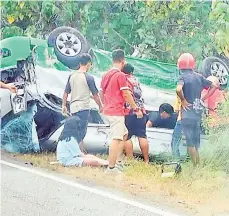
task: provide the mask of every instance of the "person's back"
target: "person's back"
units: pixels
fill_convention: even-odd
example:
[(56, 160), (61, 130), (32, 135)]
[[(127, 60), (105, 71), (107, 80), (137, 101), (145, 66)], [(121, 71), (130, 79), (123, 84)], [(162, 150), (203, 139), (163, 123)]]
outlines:
[(79, 147), (79, 141), (81, 140), (80, 127), (81, 122), (80, 121), (79, 117), (73, 115), (68, 118), (65, 123), (64, 128), (60, 136), (58, 141), (56, 153), (57, 159), (59, 163), (65, 166), (79, 166), (77, 167), (84, 166), (106, 166), (108, 165), (108, 161), (103, 160), (92, 155), (86, 154), (82, 153)]
[(83, 140), (86, 135), (89, 115), (90, 113), (90, 97), (91, 97), (90, 93), (92, 93), (94, 101), (98, 104), (100, 110), (102, 110), (102, 105), (98, 94), (98, 90), (95, 84), (95, 82), (93, 76), (92, 76), (87, 73), (91, 67), (92, 63), (91, 55), (87, 54), (83, 54), (79, 56), (79, 68), (76, 72), (69, 76), (68, 82), (67, 82), (64, 93), (62, 103), (62, 114), (66, 116), (67, 114), (67, 105), (66, 107), (68, 95), (71, 94), (71, 96), (70, 111), (71, 115), (75, 115), (78, 116), (81, 122), (81, 129), (80, 127), (81, 135), (80, 146), (82, 151), (86, 151), (85, 150), (83, 146)]
[[(110, 134), (111, 144), (109, 148), (109, 166), (107, 172), (121, 172), (116, 166), (116, 159), (120, 165), (123, 159), (123, 149), (124, 145), (123, 141), (128, 133), (127, 129), (125, 125), (125, 112), (124, 105), (127, 101), (131, 106), (136, 115), (140, 118), (142, 117), (142, 112), (140, 111), (135, 103), (130, 91), (129, 90), (128, 85), (125, 74), (121, 71), (125, 63), (125, 54), (123, 50), (118, 49), (112, 52), (112, 56), (113, 68), (108, 71), (102, 78), (100, 95), (103, 102), (103, 111), (110, 124)], [(121, 146), (122, 148), (118, 147)]]
[[(177, 65), (180, 72), (180, 76), (176, 90), (176, 92), (181, 101), (182, 109), (181, 124), (182, 122), (182, 130), (185, 136), (186, 142), (187, 147), (193, 163), (196, 166), (199, 162), (199, 154), (198, 150), (200, 147), (200, 142), (201, 120), (202, 112), (204, 107), (202, 101), (209, 97), (215, 90), (215, 86), (208, 80), (201, 75), (194, 72), (195, 64), (195, 60), (193, 56), (189, 53), (184, 53), (178, 58)], [(208, 93), (201, 99), (201, 93), (204, 88), (209, 88)]]
[[(109, 70), (108, 70), (106, 74), (103, 76), (101, 84), (101, 88), (104, 89), (103, 100), (104, 105), (103, 110), (103, 111), (105, 115), (118, 116), (124, 116), (124, 107), (125, 101), (121, 91), (129, 88), (126, 86), (126, 82), (124, 74), (118, 69), (117, 68), (113, 68)], [(125, 86), (120, 86), (120, 82), (125, 84)]]
[(62, 164), (66, 166), (69, 166), (73, 164), (73, 160), (75, 162), (75, 158), (78, 157), (82, 156), (83, 154), (80, 149), (77, 140), (73, 137), (71, 137), (68, 141), (67, 139), (61, 140), (59, 141), (57, 147), (57, 160)]
[(184, 97), (189, 104), (190, 104), (189, 108), (185, 110), (183, 108), (182, 111), (182, 118), (185, 119), (193, 119), (200, 120), (203, 109), (203, 105), (201, 101), (201, 94), (202, 90), (206, 87), (209, 87), (211, 84), (211, 82), (205, 79), (202, 75), (192, 71), (193, 70), (187, 70), (182, 73), (180, 77), (180, 81), (183, 85), (183, 91)]
[(91, 76), (83, 72), (80, 72), (76, 71), (70, 76), (69, 81), (71, 88), (71, 102), (70, 107), (71, 113), (75, 113), (82, 110), (89, 109), (90, 99), (90, 91), (87, 80), (89, 80)]
[[(140, 85), (138, 81), (135, 76), (131, 74), (127, 74), (126, 76), (128, 84), (128, 88), (129, 87), (131, 91), (135, 102), (137, 106), (141, 109), (144, 114), (146, 114), (146, 112), (144, 106), (144, 100), (142, 96), (142, 91), (140, 87)], [(130, 107), (130, 106), (128, 103), (127, 106), (128, 110)]]

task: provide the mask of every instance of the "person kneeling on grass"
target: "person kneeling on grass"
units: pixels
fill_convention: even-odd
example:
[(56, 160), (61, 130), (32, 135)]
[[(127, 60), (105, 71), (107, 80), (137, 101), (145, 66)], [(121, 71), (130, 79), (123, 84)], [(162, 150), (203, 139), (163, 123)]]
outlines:
[(80, 119), (76, 116), (72, 116), (67, 119), (65, 123), (64, 128), (59, 138), (58, 144), (57, 147), (57, 159), (62, 165), (67, 166), (79, 166), (77, 167), (86, 166), (94, 166), (92, 167), (104, 166), (104, 167), (108, 166), (108, 161), (104, 160), (92, 155), (86, 155), (82, 153), (79, 147), (80, 137)]

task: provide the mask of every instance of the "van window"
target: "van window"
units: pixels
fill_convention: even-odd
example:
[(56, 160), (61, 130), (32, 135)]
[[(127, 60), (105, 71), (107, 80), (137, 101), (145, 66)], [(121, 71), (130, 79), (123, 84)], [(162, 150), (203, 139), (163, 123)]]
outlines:
[(97, 124), (105, 124), (106, 122), (102, 115), (97, 111), (99, 110), (96, 110), (92, 109), (91, 111), (90, 109), (90, 114), (89, 116), (88, 123)]

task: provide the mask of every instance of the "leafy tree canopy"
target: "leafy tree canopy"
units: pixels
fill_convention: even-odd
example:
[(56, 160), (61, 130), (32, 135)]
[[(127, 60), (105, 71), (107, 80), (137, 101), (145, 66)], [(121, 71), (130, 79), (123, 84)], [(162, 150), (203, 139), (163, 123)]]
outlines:
[(136, 46), (140, 57), (148, 58), (168, 62), (175, 63), (179, 55), (183, 52), (191, 52), (199, 59), (211, 54), (215, 39), (219, 51), (225, 50), (229, 43), (229, 12), (228, 5), (222, 2), (214, 4), (211, 2), (201, 0), (195, 1), (174, 0), (168, 1), (107, 1), (59, 1), (50, 0), (48, 1), (1, 1), (2, 24), (1, 33), (2, 38), (18, 35), (24, 35), (41, 38), (46, 38), (51, 30), (59, 26), (65, 25), (74, 27), (80, 30), (86, 37), (93, 47), (107, 50), (111, 50), (118, 47), (124, 48), (128, 54), (132, 54)]

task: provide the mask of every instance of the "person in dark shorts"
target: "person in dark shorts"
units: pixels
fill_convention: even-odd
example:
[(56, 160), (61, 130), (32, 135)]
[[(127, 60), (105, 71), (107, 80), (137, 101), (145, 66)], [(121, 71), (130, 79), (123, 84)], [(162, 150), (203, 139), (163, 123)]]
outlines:
[[(181, 120), (182, 128), (184, 135), (186, 139), (186, 143), (188, 147), (188, 151), (194, 165), (195, 167), (199, 162), (199, 154), (198, 150), (200, 146), (200, 135), (201, 127), (200, 127), (203, 109), (204, 109), (203, 102), (201, 102), (205, 100), (213, 94), (218, 87), (213, 83), (200, 74), (194, 72), (195, 64), (195, 60), (193, 56), (189, 53), (183, 53), (179, 58), (177, 64), (178, 68), (180, 71), (180, 75), (177, 87), (176, 92), (181, 101), (182, 108), (181, 109)], [(204, 88), (209, 88), (208, 92), (201, 99), (201, 93)]]
[(142, 91), (139, 83), (133, 74), (134, 70), (134, 68), (131, 64), (127, 63), (126, 63), (123, 68), (122, 70), (126, 75), (127, 80), (129, 89), (131, 90), (134, 100), (136, 104), (141, 110), (143, 114), (143, 118), (137, 118), (133, 111), (128, 103), (125, 104), (126, 111), (125, 122), (128, 132), (128, 137), (126, 142), (125, 143), (125, 148), (126, 156), (128, 157), (132, 157), (133, 155), (133, 145), (131, 141), (132, 136), (136, 136), (138, 138), (140, 147), (141, 150), (144, 158), (144, 160), (147, 164), (149, 161), (149, 146), (146, 133), (146, 123), (147, 119), (142, 96)]
[(161, 128), (174, 129), (177, 120), (178, 114), (174, 112), (174, 110), (173, 106), (167, 103), (162, 103), (159, 108), (159, 112), (157, 113), (150, 113), (148, 117), (148, 120), (146, 126), (149, 127), (156, 127)]
[(86, 135), (89, 115), (90, 106), (90, 95), (92, 92), (93, 98), (98, 105), (101, 112), (102, 109), (102, 104), (99, 97), (97, 88), (93, 77), (87, 73), (91, 66), (92, 62), (91, 56), (88, 54), (82, 54), (79, 58), (79, 69), (69, 76), (68, 82), (67, 82), (63, 97), (62, 107), (62, 111), (63, 115), (67, 115), (67, 109), (66, 105), (68, 96), (71, 92), (70, 110), (70, 114), (79, 117), (80, 121), (80, 147), (83, 152), (85, 152), (84, 146), (83, 144), (83, 140)]

